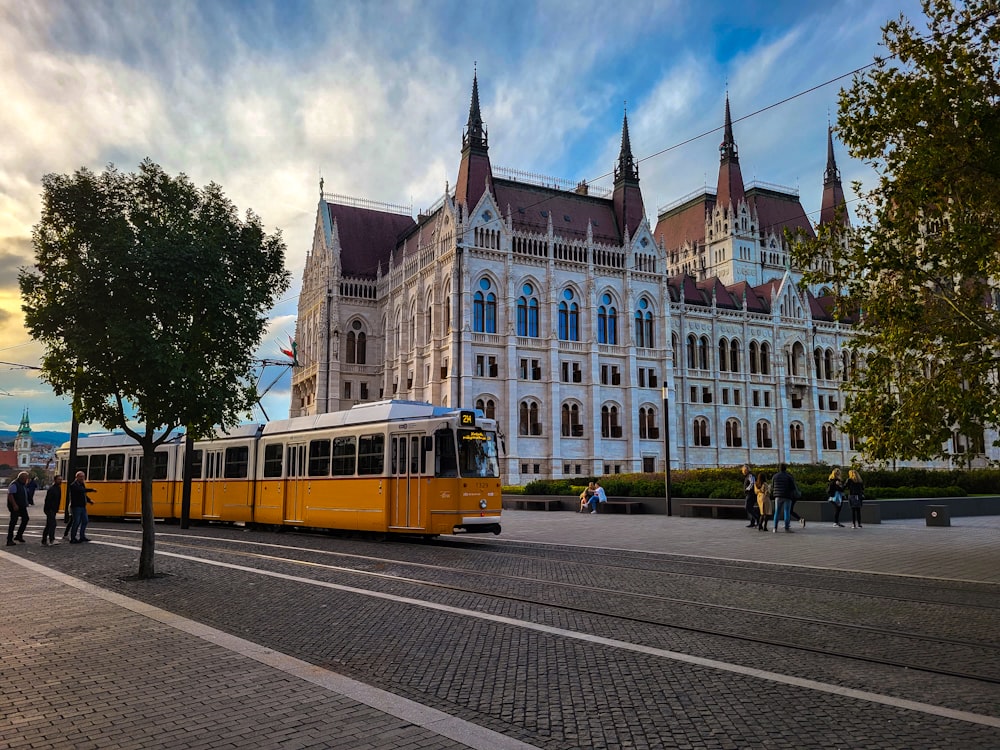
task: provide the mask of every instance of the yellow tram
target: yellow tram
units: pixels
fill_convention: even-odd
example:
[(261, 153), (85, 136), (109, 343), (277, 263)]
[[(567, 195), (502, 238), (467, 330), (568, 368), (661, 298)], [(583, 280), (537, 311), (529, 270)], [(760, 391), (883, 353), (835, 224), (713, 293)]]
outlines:
[[(495, 421), (476, 411), (437, 407), (421, 402), (392, 400), (358, 405), (346, 411), (241, 426), (207, 440), (195, 441), (191, 461), (191, 497), (188, 516), (193, 520), (426, 535), (461, 533), (500, 533), (501, 495)], [(58, 450), (59, 470), (66, 478), (83, 469), (95, 504), (89, 508), (92, 516), (140, 517), (141, 448), (125, 435), (101, 435), (79, 439), (76, 466), (68, 471), (69, 443)], [(184, 460), (184, 436), (177, 434), (156, 450), (153, 493), (154, 516), (166, 519), (180, 519)]]

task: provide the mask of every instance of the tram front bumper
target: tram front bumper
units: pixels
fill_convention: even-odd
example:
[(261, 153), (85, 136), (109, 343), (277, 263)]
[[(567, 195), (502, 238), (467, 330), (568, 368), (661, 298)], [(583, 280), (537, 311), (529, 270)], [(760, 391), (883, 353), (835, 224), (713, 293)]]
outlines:
[(462, 524), (456, 524), (453, 528), (453, 533), (457, 534), (464, 533), (492, 533), (496, 535), (500, 534), (501, 530), (500, 520), (500, 516), (477, 516), (473, 517), (462, 517)]

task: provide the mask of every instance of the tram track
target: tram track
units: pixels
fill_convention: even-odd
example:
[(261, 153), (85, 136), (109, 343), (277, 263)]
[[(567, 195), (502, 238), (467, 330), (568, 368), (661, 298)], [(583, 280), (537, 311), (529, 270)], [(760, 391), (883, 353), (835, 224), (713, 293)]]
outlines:
[[(274, 565), (302, 566), (338, 573), (364, 576), (406, 585), (420, 586), (548, 608), (584, 616), (607, 618), (649, 627), (660, 627), (773, 648), (777, 647), (807, 653), (985, 683), (1000, 684), (1000, 675), (987, 669), (978, 672), (947, 667), (949, 649), (1000, 652), (1000, 646), (951, 638), (818, 618), (813, 618), (639, 592), (629, 592), (584, 584), (527, 577), (492, 571), (482, 571), (358, 554), (280, 545), (283, 555), (234, 549), (233, 544), (276, 545), (248, 540), (227, 540), (228, 546), (173, 541), (161, 533), (157, 545), (243, 559), (265, 560)], [(833, 653), (827, 648), (768, 636), (761, 633), (784, 632), (782, 625), (788, 621), (820, 631), (835, 630), (849, 640), (856, 633), (857, 642), (894, 640), (898, 643), (907, 642), (911, 653), (939, 655), (939, 664), (859, 653)], [(512, 587), (531, 587), (587, 596), (613, 604), (600, 607), (557, 602), (557, 596), (531, 596), (485, 587), (428, 579), (287, 556), (292, 551), (306, 555), (334, 556), (384, 566), (388, 564), (445, 574), (505, 581)], [(729, 615), (737, 623), (751, 617), (772, 622), (772, 627), (755, 627), (752, 634), (719, 627), (707, 627), (654, 616), (630, 614), (612, 605), (623, 598), (645, 604)], [(998, 660), (988, 660), (988, 664), (996, 664)]]

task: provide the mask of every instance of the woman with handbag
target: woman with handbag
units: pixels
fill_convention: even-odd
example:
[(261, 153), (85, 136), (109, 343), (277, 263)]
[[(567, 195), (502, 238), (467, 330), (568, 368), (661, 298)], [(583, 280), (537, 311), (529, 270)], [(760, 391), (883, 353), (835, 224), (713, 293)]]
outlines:
[(843, 527), (839, 520), (843, 502), (843, 492), (844, 490), (840, 468), (835, 468), (829, 476), (828, 489), (828, 498), (834, 507), (834, 527)]
[(755, 479), (754, 486), (759, 512), (756, 524), (757, 530), (767, 531), (767, 524), (768, 520), (774, 512), (774, 508), (770, 486), (765, 475), (758, 473)]
[(849, 472), (846, 487), (847, 493), (852, 515), (852, 528), (862, 528), (861, 519), (861, 510), (864, 499), (864, 487), (862, 479), (859, 473), (852, 468)]

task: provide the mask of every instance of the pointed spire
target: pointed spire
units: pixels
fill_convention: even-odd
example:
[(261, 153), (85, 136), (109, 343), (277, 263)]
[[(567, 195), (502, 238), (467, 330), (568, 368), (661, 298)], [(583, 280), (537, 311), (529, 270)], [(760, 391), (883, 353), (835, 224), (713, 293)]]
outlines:
[(720, 157), (721, 161), (726, 162), (727, 160), (738, 161), (738, 152), (733, 133), (732, 122), (728, 92), (726, 96), (725, 111), (724, 140), (720, 146)]
[(612, 199), (615, 215), (624, 243), (628, 243), (629, 232), (635, 233), (645, 218), (645, 210), (640, 188), (637, 164), (632, 154), (626, 109), (623, 118), (621, 146), (618, 162), (614, 170), (614, 187)]
[(832, 126), (828, 126), (828, 149), (826, 169), (824, 173), (824, 186), (833, 182), (840, 182), (840, 172), (836, 165), (833, 146), (832, 130)]
[(620, 153), (614, 175), (615, 182), (622, 180), (638, 180), (638, 169), (632, 153), (628, 126), (627, 113), (626, 108), (623, 119)]
[(489, 160), (487, 130), (481, 118), (478, 87), (478, 74), (474, 69), (474, 76), (469, 117), (462, 141), (462, 156), (456, 188), (456, 202), (465, 204), (469, 212), (473, 211), (485, 192), (493, 193), (492, 180), (492, 168)]
[(744, 184), (739, 164), (738, 151), (733, 133), (728, 92), (726, 96), (724, 138), (720, 146), (720, 168), (717, 186), (717, 205), (722, 208), (731, 207), (735, 210), (736, 206), (745, 199)]
[(463, 148), (470, 146), (477, 146), (483, 148), (488, 148), (487, 133), (481, 115), (479, 98), (477, 70), (474, 65), (474, 76), (469, 115), (465, 133), (463, 137)]
[(847, 211), (845, 196), (842, 186), (840, 172), (836, 165), (833, 148), (832, 127), (828, 126), (828, 145), (827, 165), (824, 174), (824, 181), (820, 217), (820, 225), (832, 224), (837, 221), (839, 211), (839, 222), (845, 226), (850, 226), (850, 218)]

